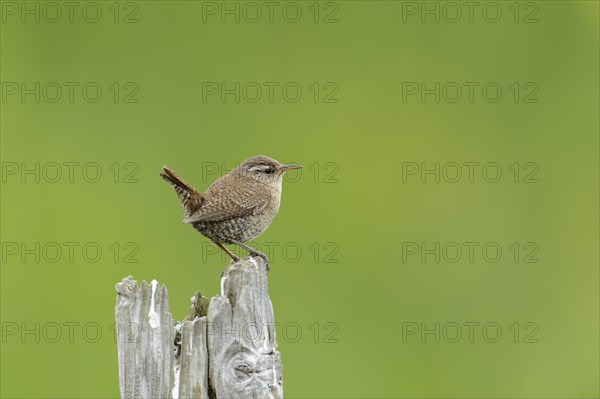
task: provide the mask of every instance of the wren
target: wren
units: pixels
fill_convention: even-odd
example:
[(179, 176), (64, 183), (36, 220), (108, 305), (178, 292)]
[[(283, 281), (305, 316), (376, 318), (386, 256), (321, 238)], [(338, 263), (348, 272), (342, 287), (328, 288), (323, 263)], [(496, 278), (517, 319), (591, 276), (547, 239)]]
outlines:
[(238, 257), (227, 248), (224, 244), (235, 244), (247, 250), (251, 255), (264, 258), (268, 265), (268, 259), (266, 255), (244, 243), (259, 237), (269, 226), (280, 208), (283, 175), (290, 170), (302, 168), (299, 164), (284, 164), (265, 156), (255, 156), (246, 160), (237, 167), (217, 180), (202, 194), (165, 166), (160, 174), (162, 178), (175, 188), (184, 211), (183, 223), (189, 224), (230, 256), (235, 261), (240, 261)]

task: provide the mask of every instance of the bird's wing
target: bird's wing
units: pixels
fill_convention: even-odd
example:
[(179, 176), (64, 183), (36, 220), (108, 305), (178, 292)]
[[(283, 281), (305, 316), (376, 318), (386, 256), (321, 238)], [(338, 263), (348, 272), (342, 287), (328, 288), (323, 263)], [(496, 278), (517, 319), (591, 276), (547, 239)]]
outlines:
[(209, 222), (226, 220), (241, 216), (251, 215), (255, 215), (263, 211), (270, 201), (270, 193), (264, 185), (260, 184), (254, 184), (250, 187), (236, 186), (235, 190), (217, 189), (213, 191), (212, 195), (206, 194), (205, 199), (200, 208), (192, 215), (184, 219), (184, 223)]

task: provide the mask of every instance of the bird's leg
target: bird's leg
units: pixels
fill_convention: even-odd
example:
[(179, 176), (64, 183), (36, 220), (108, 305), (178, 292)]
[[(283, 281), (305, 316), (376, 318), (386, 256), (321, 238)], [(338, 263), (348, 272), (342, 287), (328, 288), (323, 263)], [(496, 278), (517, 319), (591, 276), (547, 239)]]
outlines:
[(233, 253), (228, 249), (221, 243), (213, 242), (216, 245), (226, 253), (232, 258), (234, 262), (237, 262), (241, 259)]
[(265, 260), (266, 264), (267, 271), (269, 271), (270, 270), (269, 261), (268, 257), (266, 255), (259, 251), (239, 241), (234, 240), (230, 240), (231, 242), (232, 243), (237, 245), (248, 251), (251, 255), (257, 256), (262, 258)]

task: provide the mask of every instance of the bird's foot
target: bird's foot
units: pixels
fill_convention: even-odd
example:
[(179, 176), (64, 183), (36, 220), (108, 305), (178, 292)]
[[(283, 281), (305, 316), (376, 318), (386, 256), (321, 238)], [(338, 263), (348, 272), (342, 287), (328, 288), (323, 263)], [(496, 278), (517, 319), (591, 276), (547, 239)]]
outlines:
[(247, 245), (242, 242), (235, 240), (231, 240), (231, 244), (232, 243), (241, 247), (249, 252), (250, 256), (257, 257), (261, 257), (265, 261), (267, 273), (270, 269), (269, 260), (267, 256), (261, 252)]
[(266, 267), (267, 272), (271, 271), (270, 270), (269, 260), (267, 256), (266, 255), (262, 253), (257, 251), (258, 252), (252, 253), (254, 252), (250, 252), (250, 255), (255, 257), (259, 257), (263, 259), (265, 261)]

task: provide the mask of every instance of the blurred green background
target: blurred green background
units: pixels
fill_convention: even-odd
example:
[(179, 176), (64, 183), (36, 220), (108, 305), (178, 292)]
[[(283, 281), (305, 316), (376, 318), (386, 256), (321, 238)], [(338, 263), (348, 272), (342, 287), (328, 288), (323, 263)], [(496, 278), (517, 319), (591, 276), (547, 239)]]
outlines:
[[(598, 1), (480, 2), (469, 21), (468, 9), (443, 2), (348, 1), (275, 3), (271, 22), (264, 3), (156, 1), (77, 3), (70, 22), (69, 9), (59, 3), (1, 2), (1, 156), (2, 160), (1, 223), (1, 397), (108, 398), (119, 397), (114, 321), (115, 283), (131, 273), (138, 281), (156, 279), (168, 287), (173, 318), (182, 318), (196, 289), (208, 296), (218, 295), (220, 271), (228, 263), (202, 236), (180, 223), (182, 214), (173, 191), (157, 176), (161, 166), (167, 164), (201, 191), (219, 176), (253, 154), (266, 154), (284, 162), (300, 162), (306, 169), (284, 182), (282, 208), (270, 229), (255, 243), (271, 253), (270, 287), (284, 367), (284, 391), (288, 398), (498, 398), (590, 398), (599, 396), (598, 153), (599, 66)], [(480, 162), (470, 183), (464, 166), (461, 180), (452, 184), (453, 163)], [(482, 178), (482, 164), (497, 162), (503, 174), (494, 184)], [(496, 263), (485, 259), (481, 249), (487, 242), (501, 248), (502, 256)], [(434, 94), (408, 93), (423, 82), (428, 90), (440, 83), (438, 103)], [(411, 254), (413, 243), (432, 249), (439, 242), (438, 255)], [(239, 82), (239, 103), (231, 93), (221, 99), (221, 82), (230, 90)], [(423, 168), (434, 168), (439, 161), (440, 177), (419, 174)], [(478, 243), (470, 262), (464, 242)], [(464, 81), (476, 84), (471, 102)], [(453, 263), (455, 245), (459, 244), (463, 255)], [(497, 102), (490, 101), (497, 86), (503, 91)], [(413, 175), (402, 172), (416, 165), (420, 171)], [(463, 87), (462, 97), (455, 102), (456, 87)], [(467, 325), (478, 322), (470, 339)], [(425, 9), (439, 10), (439, 21)], [(257, 84), (264, 92), (255, 103)], [(265, 81), (274, 88), (272, 102)], [(296, 87), (303, 91), (294, 103)]]

